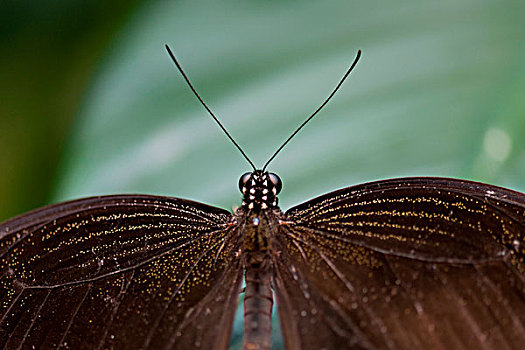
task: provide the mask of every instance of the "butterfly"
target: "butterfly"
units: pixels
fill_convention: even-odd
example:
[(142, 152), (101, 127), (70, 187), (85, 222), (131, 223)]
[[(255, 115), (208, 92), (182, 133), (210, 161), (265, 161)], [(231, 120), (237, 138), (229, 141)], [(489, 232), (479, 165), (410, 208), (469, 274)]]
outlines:
[(277, 174), (266, 171), (267, 165), (293, 136), (328, 102), (358, 61), (359, 55), (331, 95), (283, 144), (261, 169), (257, 169), (202, 101), (168, 47), (175, 64), (199, 100), (254, 168), (240, 177), (241, 206), (232, 212), (185, 199), (144, 195), (116, 195), (86, 198), (48, 206), (19, 216), (0, 224), (0, 342), (4, 349), (227, 349), (240, 292), (244, 292), (244, 349), (270, 349), (271, 314), (275, 295), (286, 349), (521, 349), (525, 343), (525, 194), (495, 186), (457, 179), (418, 177), (386, 180), (349, 187), (317, 197), (284, 212), (277, 206), (282, 183)]

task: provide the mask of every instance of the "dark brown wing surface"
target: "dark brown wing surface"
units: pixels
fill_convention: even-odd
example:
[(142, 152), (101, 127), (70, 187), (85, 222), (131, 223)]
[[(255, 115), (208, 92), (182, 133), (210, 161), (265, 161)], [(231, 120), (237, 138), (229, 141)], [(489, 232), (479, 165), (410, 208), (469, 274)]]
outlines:
[(237, 252), (235, 226), (231, 224), (231, 214), (224, 210), (185, 200), (164, 197), (123, 195), (91, 198), (59, 204), (31, 212), (0, 224), (0, 340), (2, 348), (11, 349), (29, 348), (46, 349), (62, 348), (81, 349), (151, 349), (228, 348), (234, 312), (236, 308), (242, 274)]
[(465, 181), (436, 178), (409, 178), (383, 181), (348, 188), (319, 197), (287, 211), (280, 225), (281, 253), (275, 260), (276, 270), (275, 286), (285, 341), (288, 349), (339, 349), (343, 348), (396, 349), (523, 349), (525, 342), (525, 195), (498, 187)]

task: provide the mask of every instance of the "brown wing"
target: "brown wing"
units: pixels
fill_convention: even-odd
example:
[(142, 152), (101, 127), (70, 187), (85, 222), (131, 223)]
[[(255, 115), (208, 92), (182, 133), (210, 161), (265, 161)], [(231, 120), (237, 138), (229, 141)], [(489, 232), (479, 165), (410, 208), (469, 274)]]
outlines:
[(85, 199), (59, 204), (34, 211), (0, 224), (0, 339), (2, 348), (12, 349), (27, 348), (49, 349), (54, 348), (89, 349), (171, 349), (206, 348), (227, 349), (242, 276), (241, 267), (236, 255), (235, 226), (231, 225), (231, 214), (223, 210), (194, 202), (179, 199), (149, 196), (109, 196)]
[(525, 195), (493, 186), (458, 180), (431, 178), (408, 178), (372, 183), (340, 190), (312, 200), (289, 210), (281, 221), (281, 255), (275, 260), (276, 268), (275, 284), (281, 322), (288, 349), (339, 349), (343, 348), (394, 349), (522, 349), (525, 343)]

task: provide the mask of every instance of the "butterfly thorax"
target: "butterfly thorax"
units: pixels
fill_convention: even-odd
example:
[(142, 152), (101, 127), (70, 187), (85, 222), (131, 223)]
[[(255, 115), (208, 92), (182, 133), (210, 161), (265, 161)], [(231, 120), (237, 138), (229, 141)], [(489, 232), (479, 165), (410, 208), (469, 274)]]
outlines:
[(249, 265), (254, 267), (258, 267), (262, 265), (268, 256), (270, 248), (269, 226), (266, 215), (261, 215), (261, 213), (257, 213), (251, 212), (247, 218), (243, 236), (243, 248), (245, 261), (245, 265)]

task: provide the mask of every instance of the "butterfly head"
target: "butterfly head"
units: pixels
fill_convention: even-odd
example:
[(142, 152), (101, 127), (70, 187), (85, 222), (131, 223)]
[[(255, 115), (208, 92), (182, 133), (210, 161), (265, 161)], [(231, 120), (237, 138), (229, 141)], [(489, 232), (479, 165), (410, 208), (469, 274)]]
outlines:
[(277, 207), (278, 200), (277, 196), (282, 187), (282, 183), (280, 179), (276, 174), (262, 171), (263, 170), (254, 170), (256, 171), (244, 173), (239, 180), (239, 188), (243, 195), (242, 207), (249, 209), (258, 210)]

